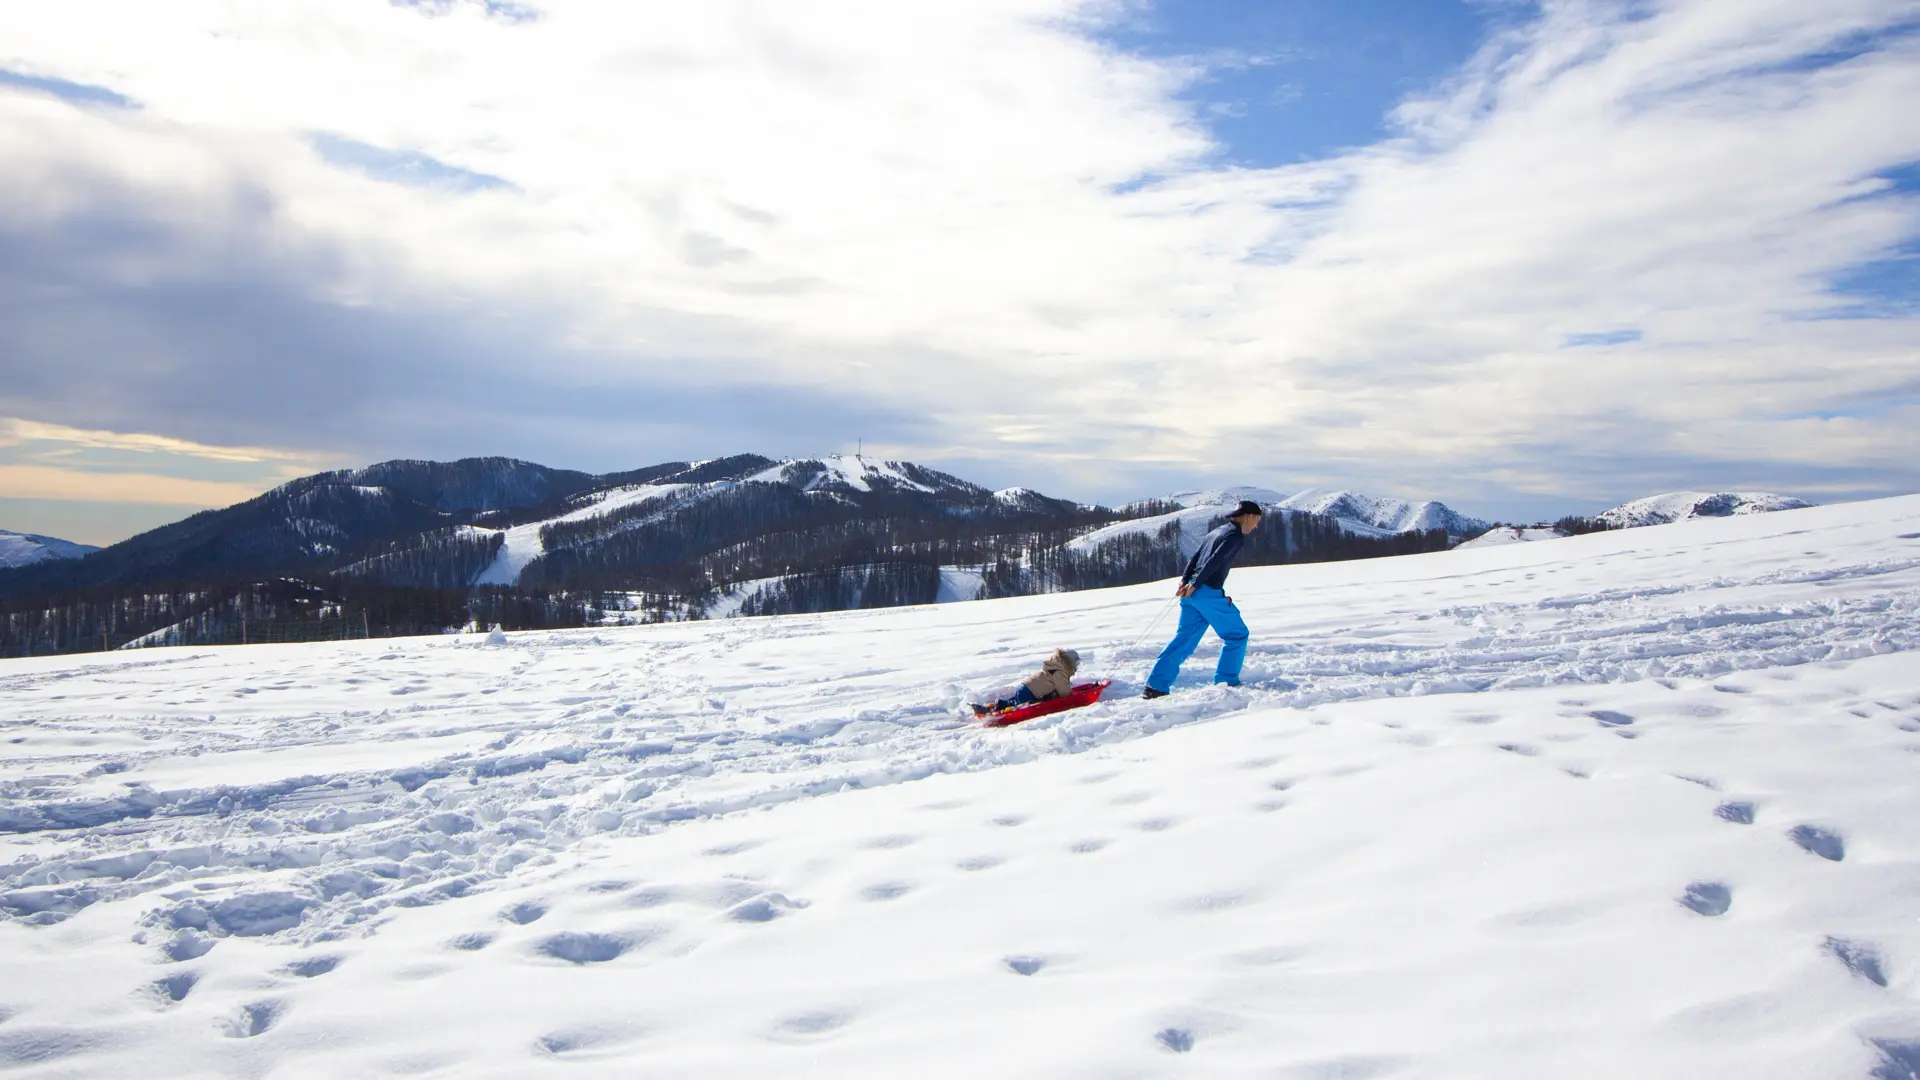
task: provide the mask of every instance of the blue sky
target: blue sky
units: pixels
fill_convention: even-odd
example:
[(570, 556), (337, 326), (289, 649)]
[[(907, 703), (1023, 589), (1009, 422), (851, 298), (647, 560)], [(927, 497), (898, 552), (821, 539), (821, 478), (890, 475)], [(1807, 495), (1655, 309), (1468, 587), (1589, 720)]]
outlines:
[(1308, 3), (1279, 0), (1178, 0), (1135, 6), (1098, 36), (1115, 47), (1142, 56), (1196, 63), (1205, 72), (1180, 96), (1219, 143), (1220, 161), (1255, 169), (1314, 160), (1344, 149), (1374, 143), (1391, 134), (1390, 113), (1407, 96), (1428, 90), (1455, 73), (1484, 42), (1494, 26), (1516, 23), (1527, 8), (1519, 3), (1468, 3), (1461, 0), (1350, 0), (1338, 3)]
[(281, 0), (272, 20), (124, 0), (12, 6), (0, 16), (0, 526), (100, 543), (314, 470), (393, 458), (500, 454), (596, 472), (746, 451), (804, 456), (853, 448), (925, 462), (985, 482), (1109, 502), (1216, 484), (1335, 487), (1446, 502), (1482, 516), (1535, 520), (1673, 489), (1772, 489), (1824, 501), (1920, 490), (1920, 134), (1907, 115), (1920, 89), (1920, 39), (1908, 0), (1808, 6), (1798, 0), (1482, 1), (1026, 0), (790, 5), (579, 0)]

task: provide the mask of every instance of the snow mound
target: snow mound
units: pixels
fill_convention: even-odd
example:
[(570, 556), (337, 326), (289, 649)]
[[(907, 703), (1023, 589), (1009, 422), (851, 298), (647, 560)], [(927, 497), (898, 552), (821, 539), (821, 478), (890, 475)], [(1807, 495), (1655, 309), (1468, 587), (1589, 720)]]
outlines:
[(0, 568), (18, 567), (58, 559), (76, 559), (100, 550), (97, 546), (80, 544), (39, 534), (27, 534), (0, 529)]
[(1762, 492), (1673, 492), (1637, 499), (1595, 516), (1616, 529), (1668, 523), (1696, 518), (1736, 516), (1806, 508), (1815, 504), (1794, 497)]
[(1504, 546), (1521, 543), (1561, 538), (1563, 534), (1551, 527), (1496, 526), (1479, 536), (1456, 545), (1455, 550), (1470, 550)]

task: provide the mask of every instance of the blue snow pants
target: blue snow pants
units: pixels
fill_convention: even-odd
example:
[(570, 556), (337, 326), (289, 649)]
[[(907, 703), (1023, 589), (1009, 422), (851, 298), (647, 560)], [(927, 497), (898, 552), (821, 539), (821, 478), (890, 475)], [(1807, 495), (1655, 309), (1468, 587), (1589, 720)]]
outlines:
[(1184, 661), (1192, 655), (1210, 626), (1224, 642), (1213, 681), (1237, 686), (1249, 635), (1248, 629), (1230, 598), (1218, 587), (1201, 586), (1180, 602), (1181, 616), (1176, 634), (1159, 656), (1147, 682), (1148, 687), (1164, 692), (1170, 690)]

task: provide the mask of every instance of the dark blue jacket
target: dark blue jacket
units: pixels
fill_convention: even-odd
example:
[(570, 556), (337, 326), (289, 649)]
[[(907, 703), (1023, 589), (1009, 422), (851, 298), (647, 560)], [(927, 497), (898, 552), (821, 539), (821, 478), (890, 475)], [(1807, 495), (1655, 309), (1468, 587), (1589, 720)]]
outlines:
[(1223, 589), (1230, 568), (1245, 542), (1245, 536), (1237, 524), (1229, 521), (1209, 533), (1191, 559), (1182, 578), (1182, 583)]

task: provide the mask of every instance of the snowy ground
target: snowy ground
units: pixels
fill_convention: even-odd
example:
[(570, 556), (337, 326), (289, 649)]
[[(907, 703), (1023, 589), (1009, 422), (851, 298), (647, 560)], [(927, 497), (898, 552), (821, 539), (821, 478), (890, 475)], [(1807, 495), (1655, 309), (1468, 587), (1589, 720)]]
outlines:
[[(876, 612), (523, 635), (166, 651), (0, 663), (0, 1064), (27, 1076), (1037, 1076), (1898, 1078), (1920, 1061), (1920, 496), (1363, 563), (1235, 571), (1231, 585), (1255, 634), (1243, 690), (1207, 687), (1210, 645), (1166, 700), (1133, 697), (1168, 622), (1131, 644), (1166, 605), (1166, 586)], [(1117, 678), (1110, 702), (998, 732), (956, 715), (969, 691), (1012, 681), (1061, 643), (1092, 654), (1087, 674)]]

